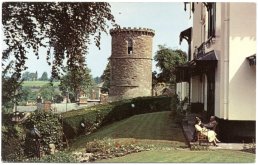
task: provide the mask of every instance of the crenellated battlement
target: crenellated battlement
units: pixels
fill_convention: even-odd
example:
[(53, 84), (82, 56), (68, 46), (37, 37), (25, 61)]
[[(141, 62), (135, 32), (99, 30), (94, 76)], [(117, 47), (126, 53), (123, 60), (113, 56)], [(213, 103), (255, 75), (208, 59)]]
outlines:
[(112, 48), (112, 52), (110, 57), (111, 75), (110, 82), (109, 97), (110, 101), (115, 101), (123, 99), (136, 98), (134, 97), (152, 96), (152, 49), (153, 37), (155, 34), (154, 30), (146, 28), (135, 28), (129, 27), (127, 28), (119, 28), (111, 29), (110, 33), (112, 37)]
[(134, 28), (130, 27), (126, 27), (128, 28), (122, 27), (124, 28), (119, 28), (111, 29), (110, 31), (111, 37), (113, 34), (120, 33), (138, 33), (136, 34), (141, 33), (145, 35), (155, 36), (153, 35), (155, 35), (155, 31), (151, 29), (147, 28), (143, 28), (139, 27), (140, 28), (132, 27)]

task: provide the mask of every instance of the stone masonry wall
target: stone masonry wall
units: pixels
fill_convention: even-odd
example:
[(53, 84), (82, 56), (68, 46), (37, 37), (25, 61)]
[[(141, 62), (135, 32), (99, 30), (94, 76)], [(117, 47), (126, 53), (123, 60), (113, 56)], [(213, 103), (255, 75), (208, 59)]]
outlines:
[[(112, 101), (143, 96), (151, 96), (152, 80), (152, 39), (154, 35), (154, 31), (150, 29), (124, 29), (118, 30), (114, 29), (109, 32), (112, 36), (112, 53), (110, 58), (111, 66), (111, 71), (110, 94), (109, 92), (110, 100)], [(128, 42), (132, 41), (132, 53), (128, 54)]]

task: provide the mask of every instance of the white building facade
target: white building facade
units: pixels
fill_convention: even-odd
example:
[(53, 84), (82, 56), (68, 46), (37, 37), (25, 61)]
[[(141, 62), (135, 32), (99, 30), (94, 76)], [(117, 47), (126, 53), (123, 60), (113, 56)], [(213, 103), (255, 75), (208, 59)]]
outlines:
[[(180, 40), (185, 39), (189, 42), (189, 60), (185, 69), (181, 69), (181, 78), (184, 72), (183, 80), (189, 83), (189, 95), (192, 109), (197, 109), (203, 111), (206, 115), (206, 119), (214, 114), (219, 122), (218, 134), (225, 141), (230, 141), (234, 135), (235, 141), (249, 140), (255, 137), (256, 107), (256, 17), (256, 3), (235, 3), (219, 2), (215, 3), (211, 2), (207, 3), (198, 2), (192, 3), (185, 3), (185, 7), (189, 12), (189, 7), (193, 18), (193, 24), (192, 28), (187, 29), (180, 34)], [(178, 80), (178, 84), (183, 81)]]

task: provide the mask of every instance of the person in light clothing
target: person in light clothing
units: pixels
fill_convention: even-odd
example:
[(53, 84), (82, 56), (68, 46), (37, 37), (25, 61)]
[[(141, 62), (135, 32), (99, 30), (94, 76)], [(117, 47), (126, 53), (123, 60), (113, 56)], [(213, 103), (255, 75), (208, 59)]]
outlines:
[(215, 132), (215, 131), (207, 129), (206, 127), (202, 127), (202, 123), (200, 119), (197, 117), (196, 116), (196, 120), (195, 127), (196, 131), (201, 133), (203, 135), (208, 137), (208, 141), (213, 143), (214, 146), (217, 146), (217, 142), (221, 142), (217, 139), (216, 135), (217, 135)]

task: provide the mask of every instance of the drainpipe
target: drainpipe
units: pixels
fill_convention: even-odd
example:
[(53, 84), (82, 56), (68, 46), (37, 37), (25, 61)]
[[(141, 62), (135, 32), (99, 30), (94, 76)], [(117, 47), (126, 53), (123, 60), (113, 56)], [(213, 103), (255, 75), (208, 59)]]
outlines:
[(229, 3), (225, 3), (225, 5), (224, 12), (225, 10), (224, 17), (225, 15), (224, 20), (224, 55), (224, 101), (223, 99), (224, 105), (224, 119), (228, 119), (229, 115), (229, 102), (228, 104), (229, 98), (229, 36), (230, 38), (229, 31), (230, 26), (229, 24), (230, 18), (229, 9), (230, 5)]

